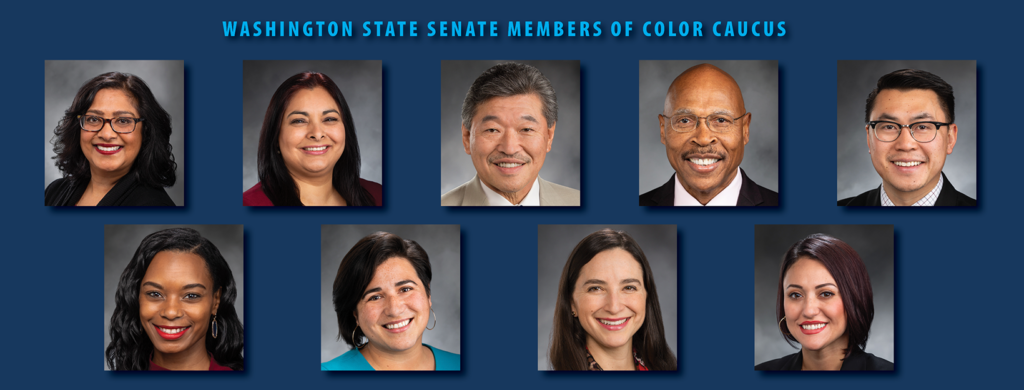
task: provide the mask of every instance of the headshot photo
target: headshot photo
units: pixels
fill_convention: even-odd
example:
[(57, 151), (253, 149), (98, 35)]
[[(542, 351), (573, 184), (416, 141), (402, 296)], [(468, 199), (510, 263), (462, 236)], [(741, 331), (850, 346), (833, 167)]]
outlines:
[(580, 206), (580, 61), (441, 61), (441, 206)]
[(383, 206), (382, 184), (382, 61), (263, 61), (245, 60), (243, 67), (243, 206)]
[(52, 206), (185, 206), (184, 117), (184, 62), (179, 60), (147, 61), (48, 61), (44, 64), (45, 82), (45, 152), (44, 205)]
[(104, 231), (104, 320), (105, 370), (123, 371), (244, 371), (243, 225), (106, 225)]
[(837, 61), (837, 206), (977, 206), (977, 74), (976, 61)]
[(779, 206), (778, 140), (779, 102), (778, 61), (639, 61), (639, 194), (639, 206)]
[(760, 371), (894, 371), (894, 300), (894, 225), (755, 225), (755, 329), (754, 369)]
[(538, 225), (538, 371), (677, 371), (677, 320), (678, 316), (677, 289), (678, 260), (677, 253), (677, 230), (675, 225)]
[(321, 260), (321, 371), (461, 371), (461, 258), (459, 225), (322, 225)]

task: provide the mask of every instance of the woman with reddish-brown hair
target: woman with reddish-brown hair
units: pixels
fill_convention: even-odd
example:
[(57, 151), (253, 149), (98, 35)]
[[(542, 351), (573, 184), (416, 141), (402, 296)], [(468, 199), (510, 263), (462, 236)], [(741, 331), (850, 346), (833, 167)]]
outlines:
[(281, 84), (272, 97), (262, 125), (258, 149), (258, 173), (260, 182), (243, 193), (243, 205), (250, 206), (382, 206), (382, 185), (360, 178), (360, 154), (355, 126), (349, 106), (337, 85), (325, 73), (303, 72), (290, 77)]
[(795, 341), (802, 346), (799, 352), (754, 366), (756, 370), (878, 371), (893, 370), (893, 363), (864, 351), (874, 315), (874, 307), (871, 283), (866, 266), (855, 250), (845, 242), (824, 234), (812, 234), (791, 246), (784, 256), (780, 271), (777, 293), (776, 314), (780, 331), (788, 343)]

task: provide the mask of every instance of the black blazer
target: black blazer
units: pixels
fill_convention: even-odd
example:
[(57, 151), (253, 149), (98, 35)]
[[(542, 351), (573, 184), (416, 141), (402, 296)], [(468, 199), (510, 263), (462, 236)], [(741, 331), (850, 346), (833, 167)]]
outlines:
[[(934, 206), (976, 206), (976, 200), (971, 198), (956, 190), (952, 184), (943, 173), (941, 173), (944, 182)], [(881, 206), (881, 186), (856, 196), (837, 201), (837, 206)]]
[[(893, 363), (869, 353), (855, 350), (849, 357), (843, 360), (841, 371), (893, 371), (895, 367)], [(798, 352), (793, 354), (777, 359), (762, 363), (755, 366), (755, 370), (764, 371), (800, 371), (802, 367), (802, 353)]]
[[(778, 193), (760, 186), (748, 178), (744, 171), (740, 168), (740, 173), (742, 176), (742, 182), (739, 196), (737, 202), (737, 206), (778, 206)], [(640, 196), (639, 201), (639, 206), (674, 206), (674, 178), (670, 177), (667, 183)]]
[[(96, 206), (176, 206), (163, 188), (151, 187), (140, 183), (132, 172), (123, 177), (114, 186), (100, 201)], [(75, 180), (72, 176), (55, 180), (46, 187), (44, 197), (46, 206), (74, 206), (81, 198), (88, 184), (88, 180)]]

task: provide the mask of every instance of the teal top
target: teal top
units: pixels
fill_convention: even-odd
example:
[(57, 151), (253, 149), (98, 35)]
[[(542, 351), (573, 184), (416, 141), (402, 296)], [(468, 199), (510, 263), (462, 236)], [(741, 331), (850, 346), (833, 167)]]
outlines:
[[(352, 349), (336, 358), (321, 364), (321, 371), (375, 371), (359, 351), (358, 349)], [(436, 371), (461, 371), (460, 355), (441, 350), (426, 344), (422, 344), (430, 348), (434, 356)]]

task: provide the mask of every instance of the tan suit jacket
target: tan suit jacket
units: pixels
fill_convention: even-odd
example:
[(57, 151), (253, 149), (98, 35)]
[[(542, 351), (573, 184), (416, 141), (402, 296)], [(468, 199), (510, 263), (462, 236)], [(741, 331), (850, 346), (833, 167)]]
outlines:
[[(441, 206), (490, 206), (479, 179), (475, 174), (471, 180), (450, 191), (441, 197)], [(540, 206), (580, 206), (580, 192), (574, 189), (549, 182), (543, 179), (538, 178)]]

